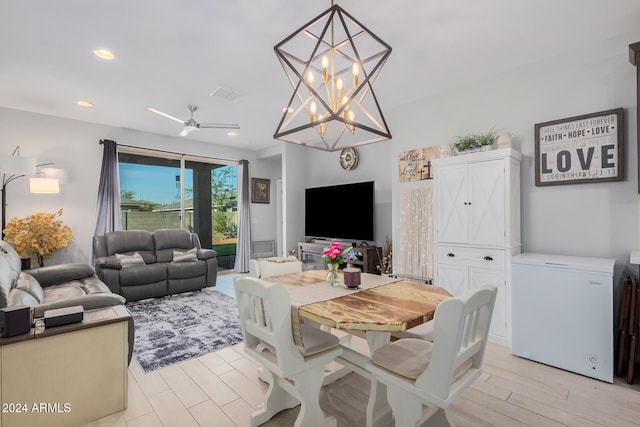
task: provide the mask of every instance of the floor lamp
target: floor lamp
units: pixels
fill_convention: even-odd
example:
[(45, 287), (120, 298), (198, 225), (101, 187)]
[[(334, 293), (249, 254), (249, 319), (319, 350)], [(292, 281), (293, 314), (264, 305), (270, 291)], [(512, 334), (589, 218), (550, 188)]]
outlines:
[(11, 182), (26, 175), (34, 174), (36, 169), (35, 159), (27, 157), (20, 157), (19, 152), (19, 146), (17, 146), (10, 156), (4, 156), (0, 157), (0, 172), (2, 172), (2, 187), (1, 191), (2, 199), (2, 239), (4, 239), (4, 230), (6, 226), (6, 193), (7, 195), (6, 187)]

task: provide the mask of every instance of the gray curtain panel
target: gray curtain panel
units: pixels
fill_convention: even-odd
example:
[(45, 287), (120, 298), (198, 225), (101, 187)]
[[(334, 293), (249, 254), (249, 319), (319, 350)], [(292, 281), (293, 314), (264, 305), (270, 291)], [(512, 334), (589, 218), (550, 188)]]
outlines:
[[(97, 210), (97, 221), (94, 236), (102, 236), (107, 232), (121, 230), (120, 192), (117, 150), (117, 143), (111, 140), (101, 140), (100, 142), (103, 146), (103, 153), (102, 166), (98, 191)], [(92, 251), (92, 263), (94, 259), (93, 249)]]
[(249, 266), (251, 247), (251, 231), (250, 208), (249, 169), (248, 168), (249, 162), (246, 160), (240, 160), (238, 168), (238, 175), (239, 179), (238, 186), (238, 224), (237, 243), (236, 256), (234, 270), (239, 273), (244, 273), (249, 271)]

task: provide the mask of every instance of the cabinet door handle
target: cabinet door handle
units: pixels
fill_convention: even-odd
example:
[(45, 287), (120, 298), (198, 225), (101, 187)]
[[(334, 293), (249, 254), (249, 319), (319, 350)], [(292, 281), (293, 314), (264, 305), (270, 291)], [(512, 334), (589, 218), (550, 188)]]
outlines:
[(455, 257), (455, 254), (453, 253), (447, 253), (447, 257)]
[(485, 255), (484, 260), (488, 261), (492, 261), (494, 259), (490, 256), (486, 256)]

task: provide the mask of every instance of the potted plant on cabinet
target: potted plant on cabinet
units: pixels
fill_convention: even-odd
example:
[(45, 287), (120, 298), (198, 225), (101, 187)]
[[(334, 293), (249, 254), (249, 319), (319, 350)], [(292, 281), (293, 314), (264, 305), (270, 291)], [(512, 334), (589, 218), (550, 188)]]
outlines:
[(464, 136), (458, 137), (452, 145), (456, 153), (473, 152), (491, 149), (497, 140), (497, 135), (493, 130), (488, 132), (468, 134)]

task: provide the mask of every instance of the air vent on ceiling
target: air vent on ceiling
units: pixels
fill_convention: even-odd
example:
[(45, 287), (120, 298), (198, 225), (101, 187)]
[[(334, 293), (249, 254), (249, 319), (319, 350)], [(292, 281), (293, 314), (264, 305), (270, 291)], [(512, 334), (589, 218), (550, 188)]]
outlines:
[(212, 97), (223, 99), (231, 102), (235, 102), (245, 95), (245, 92), (237, 89), (227, 87), (219, 86), (218, 88), (212, 91), (209, 95)]

